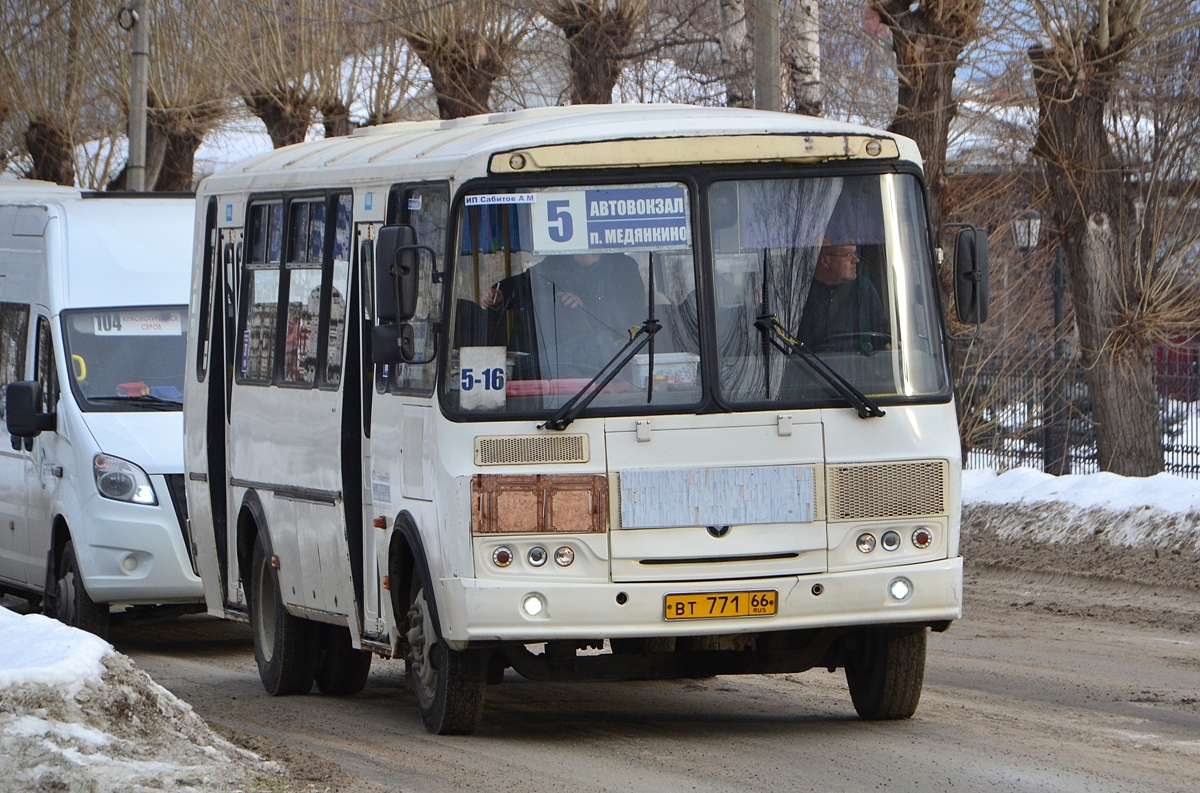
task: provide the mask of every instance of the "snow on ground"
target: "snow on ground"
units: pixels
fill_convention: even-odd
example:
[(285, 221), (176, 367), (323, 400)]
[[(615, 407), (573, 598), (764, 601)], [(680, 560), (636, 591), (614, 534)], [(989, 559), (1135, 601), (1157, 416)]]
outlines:
[(92, 791), (99, 793), (160, 790), (195, 791), (244, 791), (277, 788), (279, 767), (235, 746), (215, 734), (191, 708), (156, 683), (104, 640), (37, 614), (21, 615), (0, 607), (0, 791)]
[(1159, 587), (1200, 588), (1200, 481), (1164, 473), (1145, 478), (1123, 477), (1107, 473), (1055, 477), (1025, 467), (999, 474), (981, 469), (963, 472), (962, 555), (972, 563), (1059, 574), (1088, 575)]

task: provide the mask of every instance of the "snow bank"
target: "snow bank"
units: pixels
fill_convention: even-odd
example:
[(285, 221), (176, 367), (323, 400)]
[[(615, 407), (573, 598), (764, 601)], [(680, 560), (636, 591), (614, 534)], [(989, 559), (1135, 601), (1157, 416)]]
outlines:
[(1200, 482), (1165, 473), (1146, 478), (1122, 477), (1111, 473), (1056, 477), (1023, 467), (999, 475), (983, 469), (963, 472), (962, 554), (969, 563), (1078, 575), (1090, 575), (1142, 584), (1200, 589)]
[(0, 792), (39, 790), (86, 790), (100, 793), (170, 789), (180, 791), (242, 791), (278, 789), (280, 773), (278, 766), (236, 747), (213, 732), (188, 706), (156, 683), (103, 640), (39, 615), (19, 615), (0, 607)]

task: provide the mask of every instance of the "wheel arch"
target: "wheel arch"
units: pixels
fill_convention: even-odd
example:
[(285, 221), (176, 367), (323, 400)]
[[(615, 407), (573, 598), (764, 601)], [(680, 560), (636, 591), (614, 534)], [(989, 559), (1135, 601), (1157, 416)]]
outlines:
[(408, 610), (408, 595), (414, 576), (420, 577), (426, 590), (426, 601), (431, 611), (433, 623), (441, 638), (441, 624), (434, 584), (421, 536), (414, 518), (408, 511), (403, 511), (395, 519), (388, 552), (389, 593), (394, 616), (403, 636), (404, 620)]
[(261, 500), (256, 491), (248, 490), (244, 496), (238, 514), (236, 526), (236, 543), (239, 577), (244, 590), (248, 591), (250, 583), (249, 578), (252, 557), (255, 541), (261, 536), (265, 551), (269, 557), (273, 552), (269, 530)]

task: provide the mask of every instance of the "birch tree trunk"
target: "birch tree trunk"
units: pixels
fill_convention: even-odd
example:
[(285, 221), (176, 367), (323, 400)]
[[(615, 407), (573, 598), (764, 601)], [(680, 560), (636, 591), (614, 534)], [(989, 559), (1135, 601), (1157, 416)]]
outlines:
[(726, 106), (753, 108), (753, 78), (751, 66), (751, 43), (749, 38), (744, 0), (719, 0), (718, 5), (721, 30), (719, 37), (719, 54), (722, 73), (726, 86)]
[(819, 30), (819, 0), (794, 0), (791, 11), (791, 22), (788, 33), (783, 37), (784, 61), (790, 91), (796, 113), (811, 116), (821, 116), (823, 107), (823, 96), (821, 88)]

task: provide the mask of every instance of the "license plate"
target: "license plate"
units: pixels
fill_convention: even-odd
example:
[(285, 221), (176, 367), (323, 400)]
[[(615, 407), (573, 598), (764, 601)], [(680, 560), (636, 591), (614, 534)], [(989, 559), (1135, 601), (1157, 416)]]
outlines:
[(718, 618), (754, 616), (771, 616), (777, 613), (777, 592), (773, 590), (754, 591), (672, 594), (666, 595), (664, 605), (664, 615), (667, 620)]

